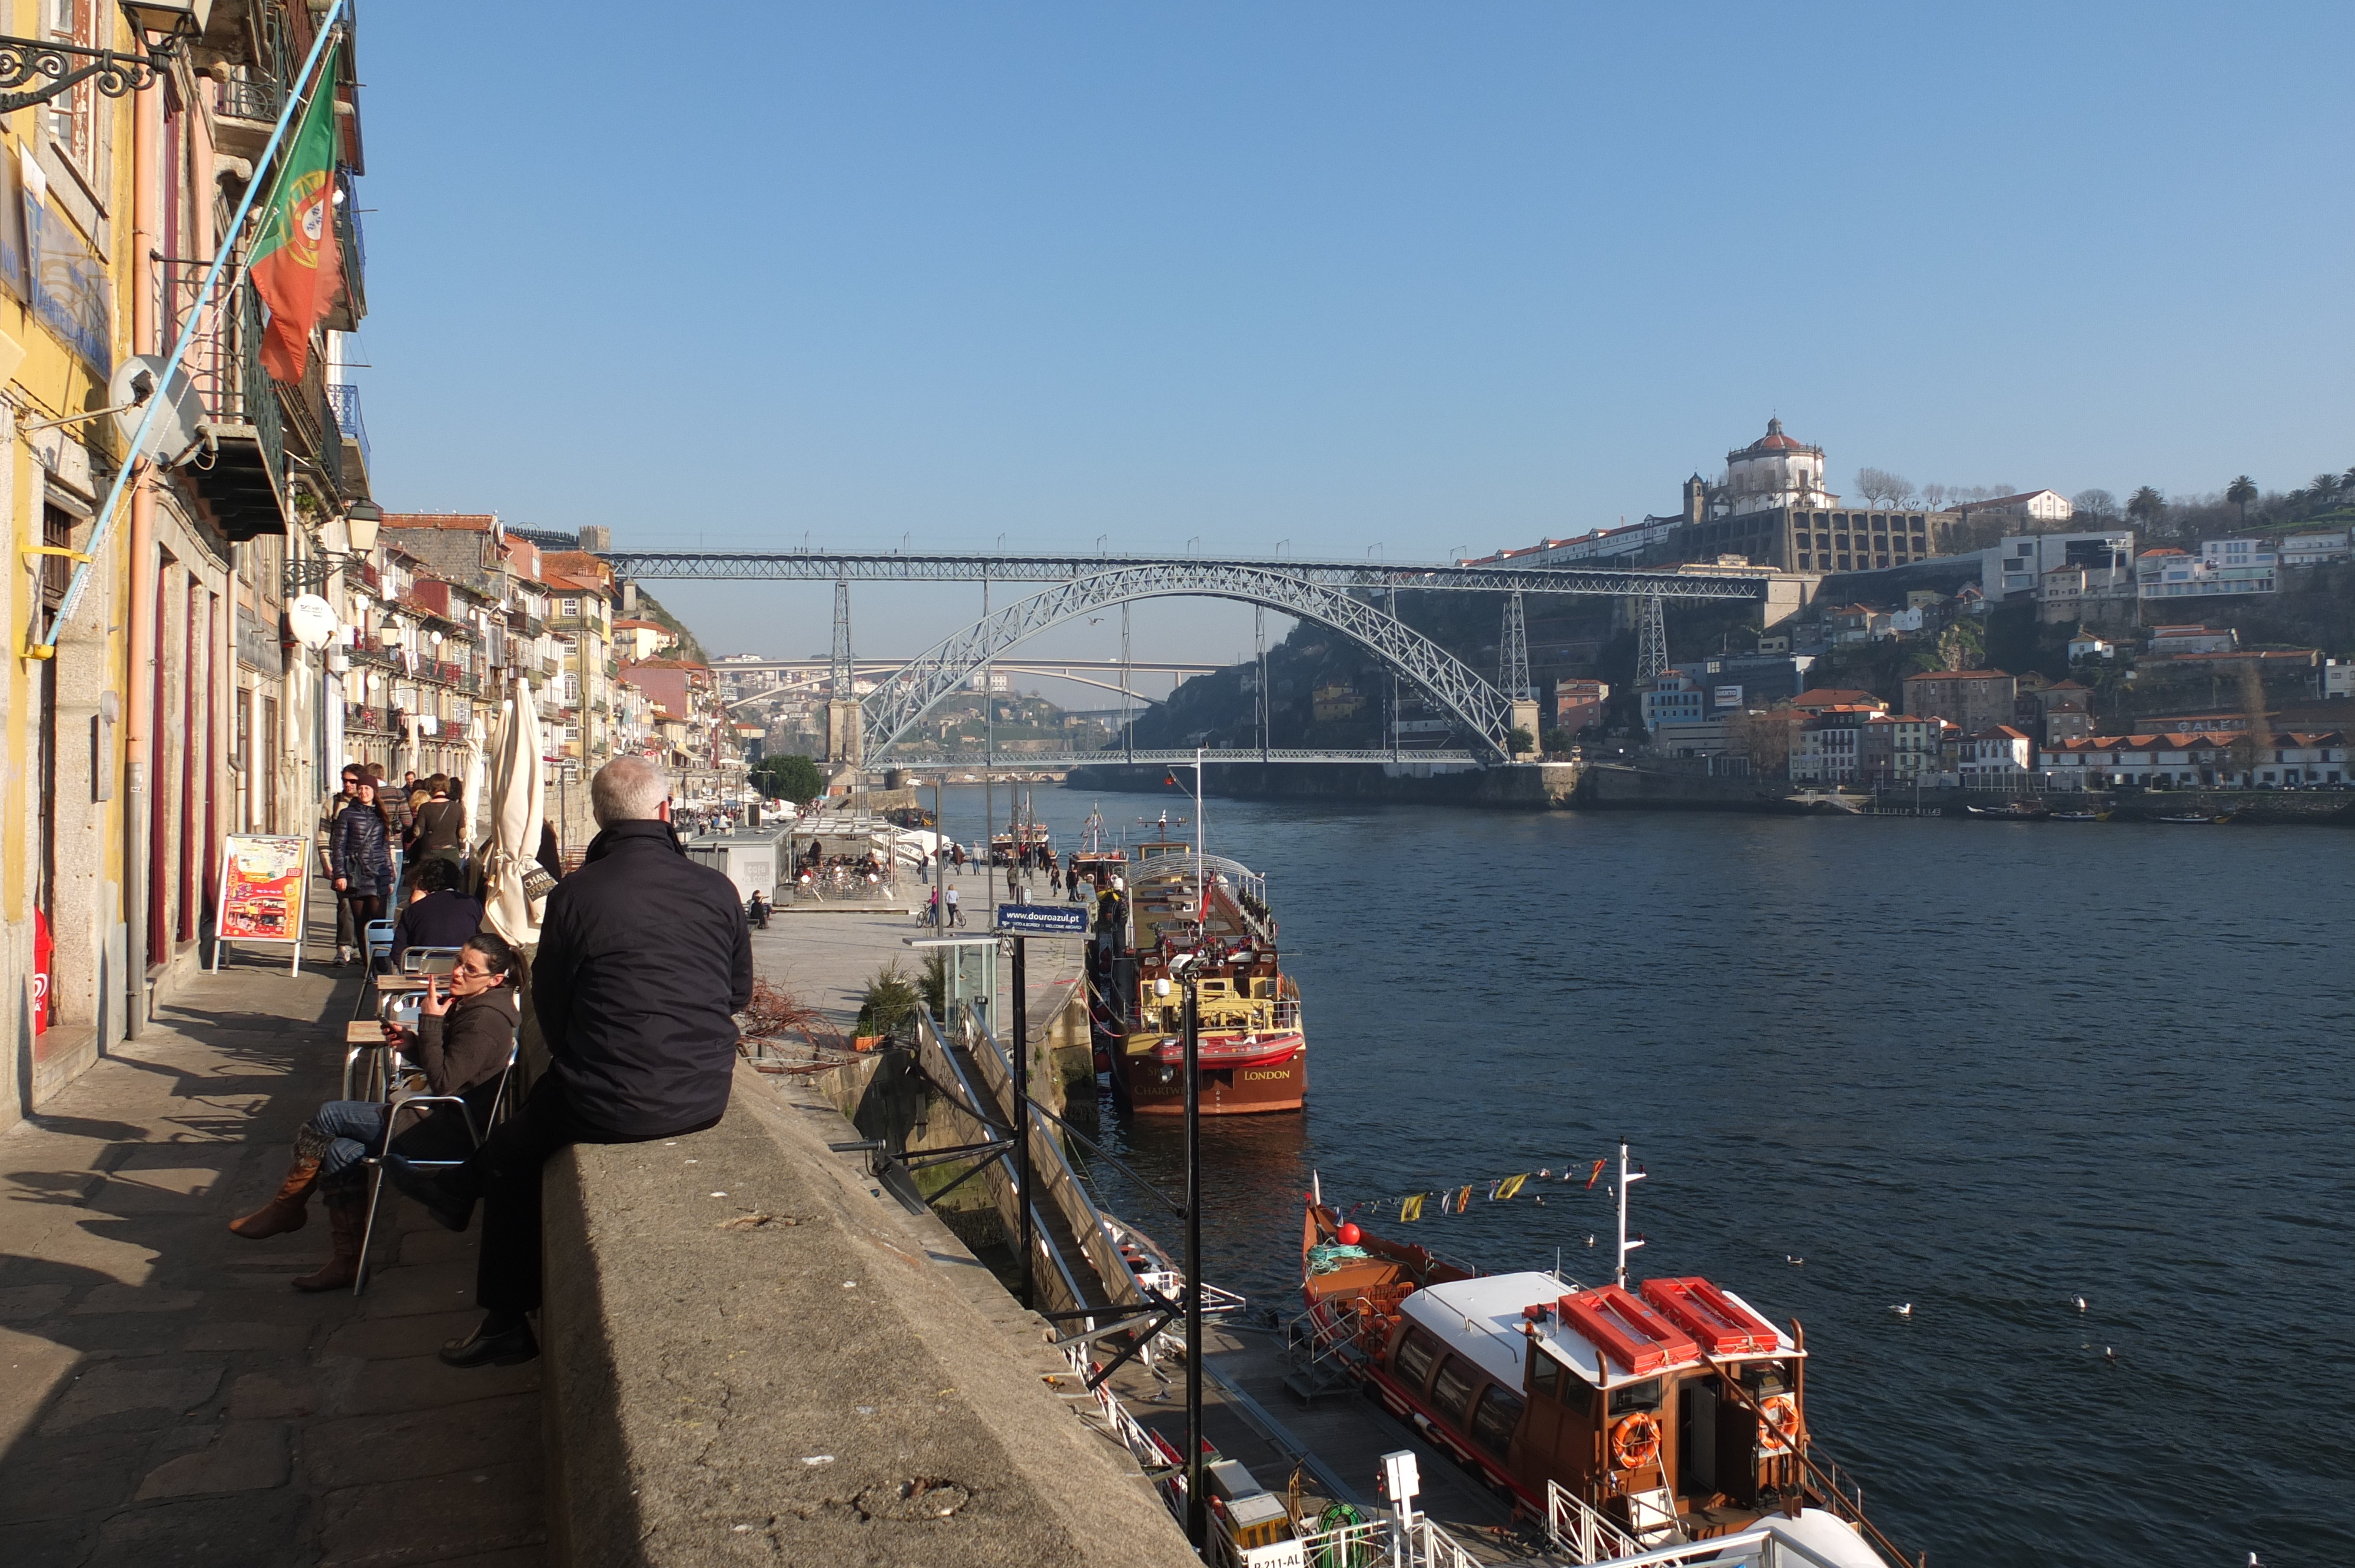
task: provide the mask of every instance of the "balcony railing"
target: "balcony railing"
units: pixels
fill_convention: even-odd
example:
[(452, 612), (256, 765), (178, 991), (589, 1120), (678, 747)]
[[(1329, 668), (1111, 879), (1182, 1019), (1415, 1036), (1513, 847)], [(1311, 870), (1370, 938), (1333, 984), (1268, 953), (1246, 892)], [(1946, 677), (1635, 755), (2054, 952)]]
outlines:
[[(241, 283), (226, 305), (217, 302), (205, 314), (204, 324), (183, 366), (211, 421), (218, 425), (251, 428), (273, 488), (283, 493), (285, 426), (274, 384), (260, 364), (264, 328), (259, 301), (250, 283)], [(179, 331), (194, 309), (208, 261), (170, 258), (164, 262), (170, 331)]]
[(357, 444), (363, 467), (372, 467), (372, 455), (361, 412), (359, 388), (356, 384), (328, 381), (325, 385), (326, 400), (343, 437)]
[(274, 122), (284, 106), (285, 86), (272, 75), (255, 78), (233, 77), (219, 83), (216, 104), (218, 113), (229, 118), (268, 124)]

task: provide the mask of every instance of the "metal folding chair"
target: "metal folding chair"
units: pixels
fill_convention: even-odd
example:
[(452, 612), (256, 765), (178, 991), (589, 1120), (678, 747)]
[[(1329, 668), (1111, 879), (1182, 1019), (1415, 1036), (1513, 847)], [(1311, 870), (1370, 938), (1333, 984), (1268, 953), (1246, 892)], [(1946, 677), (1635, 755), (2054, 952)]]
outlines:
[[(409, 1108), (447, 1104), (457, 1107), (474, 1149), (480, 1148), (488, 1131), (506, 1118), (506, 1097), (519, 1051), (519, 1043), (512, 1045), (483, 1125), (476, 1125), (472, 1108), (462, 1095), (410, 1095), (395, 1098), (386, 1120), (382, 1142), (377, 1154), (367, 1161), (370, 1167), (368, 1206), (353, 1290), (355, 1297), (363, 1292), (369, 1272), (368, 1254), (383, 1188), (383, 1160), (388, 1157), (403, 1112)], [(421, 1168), (453, 1168), (464, 1163), (463, 1160), (417, 1160), (410, 1162)]]
[(453, 969), (463, 948), (458, 947), (429, 947), (412, 946), (403, 949), (400, 971), (406, 976), (447, 974)]
[(364, 932), (364, 939), (368, 968), (374, 970), (379, 959), (388, 959), (395, 933), (395, 922), (389, 918), (367, 922)]
[[(374, 1039), (347, 1043), (342, 1082), (342, 1099), (390, 1099), (394, 1079), (391, 1064), (396, 1049), (393, 1041)], [(377, 1021), (415, 1031), (422, 1000), (421, 993), (387, 995), (379, 1003)]]

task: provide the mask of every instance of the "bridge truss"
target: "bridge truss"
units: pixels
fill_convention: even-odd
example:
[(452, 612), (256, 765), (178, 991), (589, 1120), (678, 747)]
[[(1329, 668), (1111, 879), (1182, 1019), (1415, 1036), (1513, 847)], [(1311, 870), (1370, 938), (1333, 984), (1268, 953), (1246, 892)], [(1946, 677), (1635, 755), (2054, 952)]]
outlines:
[(1220, 598), (1266, 606), (1349, 636), (1415, 683), (1468, 732), (1476, 751), (1491, 760), (1508, 758), (1513, 707), (1507, 695), (1429, 639), (1357, 596), (1292, 573), (1252, 565), (1193, 559), (1124, 566), (1074, 578), (986, 617), (920, 655), (862, 699), (862, 756), (877, 760), (932, 707), (1018, 643), (1059, 624), (1109, 606), (1141, 599), (1178, 595)]
[(1525, 568), (1281, 558), (1092, 555), (1004, 555), (978, 553), (640, 551), (602, 554), (619, 577), (641, 580), (984, 581), (1054, 583), (1136, 569), (1213, 572), (1233, 569), (1287, 575), (1303, 583), (1334, 588), (1391, 588), (1601, 596), (1640, 595), (1685, 599), (1755, 600), (1764, 596), (1768, 569), (1695, 566), (1664, 570)]

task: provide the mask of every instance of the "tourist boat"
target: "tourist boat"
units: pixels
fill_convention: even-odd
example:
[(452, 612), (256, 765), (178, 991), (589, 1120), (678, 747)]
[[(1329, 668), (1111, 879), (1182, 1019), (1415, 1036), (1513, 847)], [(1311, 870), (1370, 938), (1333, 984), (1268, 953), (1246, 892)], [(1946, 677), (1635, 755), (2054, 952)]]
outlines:
[(2076, 822), (2088, 821), (2106, 821), (2110, 820), (2110, 812), (2106, 810), (2089, 811), (2054, 811), (2051, 813), (2051, 820), (2056, 821)]
[(1026, 794), (1018, 803), (1006, 832), (993, 832), (990, 841), (991, 863), (1005, 865), (1023, 853), (1035, 852), (1052, 857), (1053, 852), (1050, 830), (1038, 821)]
[(1419, 1246), (1373, 1237), (1323, 1200), (1321, 1183), (1308, 1195), (1302, 1245), (1303, 1314), (1292, 1350), (1302, 1365), (1339, 1369), (1417, 1433), (1560, 1538), (1579, 1542), (1578, 1561), (1592, 1563), (1732, 1535), (1774, 1518), (1830, 1568), (1882, 1568), (1910, 1561), (1865, 1520), (1854, 1489), (1816, 1448), (1806, 1406), (1807, 1352), (1799, 1323), (1779, 1328), (1747, 1299), (1702, 1277), (1630, 1279), (1626, 1192), (1644, 1173), (1629, 1167), (1625, 1144), (1619, 1148), (1617, 1268), (1612, 1283), (1586, 1287), (1555, 1271), (1482, 1275)]
[(2056, 815), (2047, 808), (2024, 801), (2012, 801), (2003, 806), (1992, 807), (1965, 806), (1966, 812), (1972, 817), (2007, 821), (2045, 821)]
[(1094, 1043), (1120, 1108), (1138, 1115), (1184, 1114), (1184, 1000), (1189, 982), (1197, 995), (1201, 1113), (1208, 1116), (1293, 1111), (1302, 1108), (1308, 1082), (1298, 989), (1280, 969), (1276, 924), (1268, 907), (1264, 879), (1239, 862), (1199, 853), (1195, 845), (1170, 836), (1165, 814), (1156, 838), (1135, 846), (1124, 896), (1105, 901), (1088, 955)]
[(2178, 813), (2158, 816), (2155, 820), (2160, 823), (2189, 825), (2212, 825), (2225, 822), (2230, 820), (2231, 813), (2217, 814), (2204, 813)]

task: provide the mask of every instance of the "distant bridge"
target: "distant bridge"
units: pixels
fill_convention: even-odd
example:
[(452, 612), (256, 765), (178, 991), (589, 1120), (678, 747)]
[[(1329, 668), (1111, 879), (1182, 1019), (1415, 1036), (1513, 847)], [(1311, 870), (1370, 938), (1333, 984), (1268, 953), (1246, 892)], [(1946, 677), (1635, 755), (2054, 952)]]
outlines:
[(641, 580), (719, 580), (1060, 582), (1110, 571), (1166, 568), (1177, 573), (1234, 568), (1281, 574), (1332, 588), (1448, 589), (1487, 592), (1732, 600), (1765, 599), (1774, 579), (1785, 576), (1769, 568), (1691, 565), (1657, 570), (1516, 568), (1498, 567), (1312, 559), (1284, 556), (1215, 556), (1181, 555), (842, 552), (819, 550), (785, 552), (617, 551), (602, 555), (620, 577)]
[[(1103, 660), (1045, 661), (996, 661), (992, 670), (1010, 674), (1057, 678), (1126, 695), (1149, 705), (1164, 700), (1123, 683), (1139, 674), (1164, 674), (1184, 679), (1215, 673), (1227, 666), (1209, 663)], [(805, 693), (830, 681), (835, 666), (830, 659), (753, 661), (730, 659), (713, 665), (713, 673), (723, 679), (739, 673), (779, 673), (787, 678), (777, 686), (742, 695), (730, 705), (745, 706), (765, 698)], [(890, 675), (903, 667), (907, 660), (858, 660), (851, 662), (852, 676)]]
[(1132, 752), (1116, 749), (1082, 753), (957, 753), (941, 757), (895, 758), (884, 765), (911, 772), (984, 770), (996, 771), (1063, 770), (1086, 766), (1191, 767), (1199, 756), (1204, 764), (1251, 764), (1376, 763), (1480, 765), (1487, 759), (1464, 749), (1327, 749), (1324, 750), (1235, 748), (1193, 749), (1140, 748)]

